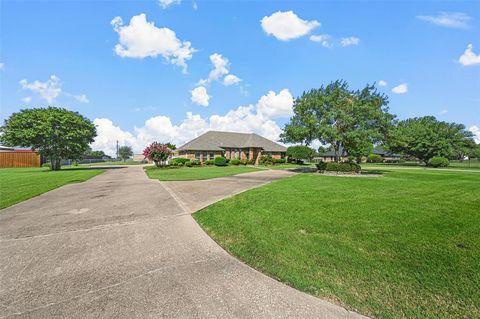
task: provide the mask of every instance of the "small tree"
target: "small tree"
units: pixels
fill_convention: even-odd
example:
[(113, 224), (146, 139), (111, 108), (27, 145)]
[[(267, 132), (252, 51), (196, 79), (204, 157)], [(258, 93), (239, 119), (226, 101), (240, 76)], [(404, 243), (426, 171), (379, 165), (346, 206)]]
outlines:
[(123, 146), (119, 148), (119, 155), (123, 160), (124, 161), (132, 156), (133, 156), (133, 152), (131, 147), (129, 146)]
[(301, 162), (303, 160), (311, 160), (313, 157), (315, 153), (313, 149), (312, 149), (307, 146), (302, 145), (298, 145), (296, 146), (292, 146), (287, 148), (287, 155), (290, 161), (291, 158), (297, 162)]
[(143, 154), (145, 158), (153, 161), (157, 167), (164, 166), (166, 161), (172, 153), (171, 149), (166, 145), (168, 144), (163, 144), (156, 142), (154, 142), (149, 146), (144, 149)]
[(89, 144), (93, 142), (96, 135), (96, 130), (94, 124), (88, 119), (76, 112), (70, 111), (66, 109), (53, 107), (46, 108), (35, 108), (22, 110), (11, 115), (0, 129), (0, 142), (7, 146), (15, 146), (30, 147), (38, 152), (43, 156), (50, 160), (52, 170), (60, 170), (60, 159), (80, 159), (84, 153), (89, 147)]

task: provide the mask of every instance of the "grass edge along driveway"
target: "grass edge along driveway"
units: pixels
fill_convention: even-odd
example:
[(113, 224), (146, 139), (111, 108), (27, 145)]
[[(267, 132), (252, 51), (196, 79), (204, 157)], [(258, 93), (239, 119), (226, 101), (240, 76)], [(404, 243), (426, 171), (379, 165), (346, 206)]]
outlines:
[(82, 182), (104, 172), (104, 170), (96, 169), (68, 168), (61, 169), (60, 171), (52, 171), (47, 168), (2, 168), (0, 171), (0, 209), (2, 209), (44, 193), (67, 184)]
[(239, 174), (260, 171), (263, 169), (251, 166), (228, 166), (212, 166), (192, 167), (170, 168), (159, 168), (152, 166), (145, 167), (145, 171), (148, 177), (152, 179), (157, 179), (161, 181), (177, 181), (200, 180), (231, 176)]
[(480, 295), (477, 290), (480, 279), (480, 209), (480, 199), (477, 192), (480, 174), (428, 170), (389, 171), (379, 178), (353, 178), (303, 174), (280, 180), (221, 201), (193, 214), (195, 220), (225, 249), (251, 266), (300, 290), (339, 303), (352, 310), (378, 318), (469, 318), (480, 317)]

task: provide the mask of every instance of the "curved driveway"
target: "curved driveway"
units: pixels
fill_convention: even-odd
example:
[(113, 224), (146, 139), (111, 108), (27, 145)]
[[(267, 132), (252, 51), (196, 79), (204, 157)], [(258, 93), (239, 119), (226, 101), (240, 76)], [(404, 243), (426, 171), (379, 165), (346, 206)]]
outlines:
[[(112, 169), (84, 183), (68, 185), (0, 211), (0, 317), (47, 318), (188, 318), (192, 317), (213, 318), (356, 318), (360, 316), (337, 306), (292, 289), (250, 268), (228, 254), (200, 229), (189, 213), (201, 206), (229, 195), (224, 189), (237, 192), (289, 174), (272, 171), (246, 174), (216, 180), (217, 190), (206, 191), (208, 182), (161, 183), (148, 179), (140, 167)], [(191, 193), (182, 193), (183, 187), (190, 187)]]

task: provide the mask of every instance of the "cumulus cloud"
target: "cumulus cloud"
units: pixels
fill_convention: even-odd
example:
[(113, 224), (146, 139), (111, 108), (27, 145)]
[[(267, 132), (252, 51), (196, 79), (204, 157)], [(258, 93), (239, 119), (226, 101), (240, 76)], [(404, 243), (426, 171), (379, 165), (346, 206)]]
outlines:
[(263, 29), (268, 35), (272, 35), (279, 40), (286, 41), (304, 36), (311, 32), (314, 29), (321, 25), (318, 21), (314, 20), (308, 21), (300, 18), (292, 11), (285, 11), (287, 12), (278, 11), (269, 16), (263, 17), (261, 21), (261, 25)]
[(381, 79), (378, 83), (378, 85), (384, 87), (388, 85), (388, 83), (386, 81), (382, 80)]
[(141, 58), (162, 56), (170, 63), (181, 67), (185, 74), (187, 67), (186, 61), (191, 59), (195, 50), (189, 41), (182, 41), (178, 39), (174, 31), (166, 27), (160, 28), (156, 27), (153, 22), (148, 22), (144, 13), (132, 17), (128, 25), (124, 25), (123, 21), (121, 17), (115, 17), (111, 22), (115, 32), (119, 34), (119, 42), (115, 47), (116, 54), (122, 57)]
[(444, 115), (444, 114), (448, 113), (448, 110), (444, 109), (439, 112), (440, 115)]
[(5, 66), (6, 65), (2, 62), (0, 62), (0, 71), (4, 70)]
[(41, 82), (37, 80), (29, 83), (26, 79), (22, 79), (19, 83), (21, 85), (22, 89), (29, 90), (34, 93), (38, 94), (41, 98), (46, 100), (50, 104), (61, 94), (62, 90), (62, 84), (60, 79), (55, 75), (51, 75), (45, 82)]
[(311, 35), (309, 38), (311, 41), (319, 43), (324, 47), (329, 48), (333, 47), (333, 44), (330, 42), (331, 36), (327, 34), (324, 34), (320, 35)]
[(392, 92), (398, 94), (404, 94), (408, 92), (408, 85), (407, 83), (403, 83), (399, 85), (392, 88)]
[(86, 95), (84, 94), (80, 94), (82, 95), (74, 95), (74, 98), (78, 101), (82, 103), (89, 103), (90, 101)]
[(343, 47), (350, 46), (354, 45), (355, 46), (359, 44), (360, 40), (358, 37), (351, 36), (349, 37), (345, 37), (341, 39), (341, 44)]
[(214, 68), (210, 71), (207, 79), (202, 79), (198, 81), (197, 85), (205, 85), (217, 80), (220, 80), (223, 76), (223, 84), (228, 86), (234, 84), (241, 82), (241, 79), (234, 75), (230, 74), (230, 63), (228, 59), (220, 54), (216, 53), (209, 56), (211, 62)]
[(464, 13), (458, 12), (441, 12), (436, 15), (420, 15), (415, 17), (418, 19), (439, 26), (451, 28), (456, 28), (465, 29), (469, 28), (469, 22), (472, 18)]
[(200, 86), (195, 88), (191, 91), (191, 101), (194, 103), (205, 107), (209, 105), (209, 100), (211, 97), (207, 94), (207, 90), (204, 86)]
[(475, 54), (473, 51), (473, 45), (469, 44), (464, 52), (460, 57), (458, 61), (458, 62), (464, 66), (468, 66), (473, 65), (480, 64), (480, 54)]
[(474, 125), (469, 128), (469, 131), (473, 133), (475, 142), (478, 144), (480, 144), (480, 128), (478, 126)]
[(229, 74), (224, 77), (223, 82), (224, 85), (229, 86), (235, 84), (236, 84), (242, 81), (241, 79), (236, 76), (232, 74)]
[(91, 147), (95, 150), (104, 150), (107, 154), (114, 155), (116, 142), (118, 140), (120, 144), (132, 146), (135, 152), (139, 153), (148, 144), (154, 141), (165, 142), (171, 142), (177, 145), (181, 145), (190, 140), (210, 130), (232, 131), (239, 132), (254, 132), (272, 140), (277, 140), (282, 130), (273, 119), (289, 116), (292, 112), (293, 98), (289, 90), (285, 89), (276, 94), (273, 90), (261, 97), (255, 105), (240, 106), (222, 115), (213, 115), (208, 118), (203, 118), (190, 112), (186, 112), (186, 117), (179, 124), (173, 124), (169, 117), (161, 115), (147, 119), (142, 127), (135, 127), (133, 134), (114, 125), (111, 120), (103, 118), (93, 120), (97, 128), (97, 137)]
[(159, 0), (159, 5), (164, 9), (172, 5), (176, 5), (180, 4), (182, 0)]

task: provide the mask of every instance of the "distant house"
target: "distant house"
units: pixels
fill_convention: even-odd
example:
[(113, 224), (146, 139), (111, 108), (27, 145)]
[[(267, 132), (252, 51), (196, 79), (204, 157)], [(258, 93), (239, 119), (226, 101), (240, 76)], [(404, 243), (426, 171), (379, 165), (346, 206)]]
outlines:
[(204, 161), (220, 156), (224, 156), (228, 159), (252, 160), (256, 165), (261, 156), (265, 155), (269, 155), (273, 158), (285, 158), (287, 148), (279, 144), (254, 133), (243, 133), (214, 131), (210, 131), (184, 144), (175, 151), (176, 156)]
[[(386, 151), (383, 147), (379, 146), (378, 146), (376, 147), (375, 147), (372, 153), (375, 154), (382, 156), (383, 160), (383, 161), (387, 161), (398, 160), (401, 158), (401, 154), (396, 154)], [(336, 155), (334, 151), (330, 150), (325, 152), (320, 153), (317, 157), (313, 158), (316, 160), (321, 160), (325, 162), (330, 162), (335, 161)], [(343, 155), (345, 156), (340, 156), (340, 161), (344, 161), (348, 159), (348, 154)], [(343, 149), (340, 149), (339, 154), (343, 153)]]

